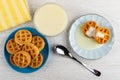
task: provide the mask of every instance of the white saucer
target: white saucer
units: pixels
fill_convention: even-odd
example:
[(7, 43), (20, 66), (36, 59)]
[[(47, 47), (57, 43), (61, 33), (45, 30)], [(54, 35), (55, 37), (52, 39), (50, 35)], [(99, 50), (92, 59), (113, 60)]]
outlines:
[[(87, 59), (98, 59), (106, 55), (111, 49), (113, 45), (114, 41), (114, 32), (112, 27), (110, 23), (103, 17), (99, 15), (95, 14), (86, 14), (88, 15), (84, 15), (79, 18), (72, 24), (69, 34), (69, 41), (71, 46), (76, 53), (80, 56)], [(105, 44), (98, 47), (91, 49), (93, 48), (89, 49), (86, 49), (82, 47), (80, 47), (80, 45), (83, 46), (82, 44), (78, 44), (78, 43), (75, 36), (76, 36), (76, 32), (79, 28), (80, 30), (80, 28), (86, 21), (90, 21), (91, 20), (96, 21), (100, 26), (104, 26), (110, 29), (111, 35), (111, 37), (109, 41)]]

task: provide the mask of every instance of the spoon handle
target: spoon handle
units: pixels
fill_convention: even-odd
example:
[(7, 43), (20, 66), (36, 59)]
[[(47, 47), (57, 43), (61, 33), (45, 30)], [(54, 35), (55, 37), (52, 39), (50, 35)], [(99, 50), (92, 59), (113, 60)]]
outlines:
[(78, 62), (84, 67), (95, 75), (99, 77), (101, 74), (101, 72), (95, 69), (90, 68), (85, 64), (82, 62), (81, 62), (74, 57), (72, 56), (71, 58), (76, 61)]

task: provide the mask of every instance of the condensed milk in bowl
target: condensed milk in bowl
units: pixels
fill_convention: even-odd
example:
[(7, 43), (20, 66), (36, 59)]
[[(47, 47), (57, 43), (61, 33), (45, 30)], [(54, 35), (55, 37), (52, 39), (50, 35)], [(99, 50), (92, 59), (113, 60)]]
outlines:
[(45, 4), (36, 10), (34, 17), (33, 21), (34, 19), (34, 24), (37, 30), (41, 33), (47, 36), (55, 36), (62, 32), (67, 26), (68, 20), (67, 14), (66, 13), (64, 9), (60, 6), (54, 3), (49, 3)]

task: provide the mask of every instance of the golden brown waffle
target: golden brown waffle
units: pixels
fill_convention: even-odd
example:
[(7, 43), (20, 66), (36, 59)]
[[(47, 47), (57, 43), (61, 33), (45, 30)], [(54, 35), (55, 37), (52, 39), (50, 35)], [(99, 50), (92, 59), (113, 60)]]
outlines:
[(44, 48), (45, 44), (44, 40), (39, 36), (35, 36), (32, 38), (32, 42), (31, 43), (35, 45), (39, 50), (40, 51)]
[(31, 56), (32, 59), (36, 58), (38, 56), (39, 52), (38, 48), (33, 44), (31, 43), (27, 44), (25, 44), (22, 49), (24, 51), (28, 52)]
[(10, 56), (10, 63), (14, 65), (15, 67), (16, 65), (13, 59), (14, 54), (13, 54), (11, 55)]
[(37, 57), (34, 59), (33, 58), (29, 66), (32, 68), (36, 68), (40, 67), (43, 61), (43, 57), (42, 54), (39, 53)]
[(16, 53), (15, 53), (13, 57), (13, 60), (17, 67), (18, 66), (20, 68), (24, 68), (28, 66), (29, 65), (31, 61), (31, 57), (30, 57), (29, 53), (28, 53), (24, 51), (20, 51)]
[(26, 30), (20, 30), (16, 32), (15, 35), (15, 42), (21, 45), (28, 43), (30, 43), (32, 39), (32, 35), (30, 31)]
[[(98, 43), (103, 44), (107, 42), (108, 42), (109, 38), (110, 40), (111, 33), (110, 35), (110, 30), (108, 28), (104, 27), (99, 27), (99, 28), (95, 30), (95, 33), (94, 38)], [(98, 34), (99, 32), (99, 36)]]
[[(99, 27), (97, 23), (94, 21), (89, 21), (87, 22), (83, 25), (82, 30), (85, 36), (89, 37), (93, 37), (94, 35), (94, 30), (95, 30)], [(88, 34), (88, 31), (90, 31), (91, 27), (93, 29), (95, 29), (90, 32), (89, 32), (89, 36)]]
[(7, 43), (6, 46), (6, 50), (7, 48), (8, 53), (13, 54), (16, 52), (20, 51), (22, 48), (22, 46), (16, 43), (15, 43), (14, 39), (10, 39)]

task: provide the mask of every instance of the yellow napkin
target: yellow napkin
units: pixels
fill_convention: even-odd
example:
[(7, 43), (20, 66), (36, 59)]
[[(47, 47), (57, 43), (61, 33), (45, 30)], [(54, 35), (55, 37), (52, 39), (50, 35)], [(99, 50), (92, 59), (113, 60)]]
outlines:
[(18, 25), (27, 21), (31, 20), (31, 18), (28, 7), (27, 2), (26, 0), (0, 0), (0, 31), (2, 31), (8, 29), (12, 27), (14, 27)]

